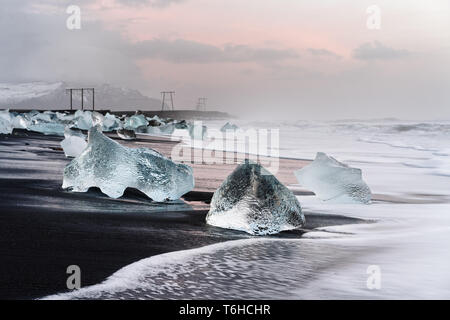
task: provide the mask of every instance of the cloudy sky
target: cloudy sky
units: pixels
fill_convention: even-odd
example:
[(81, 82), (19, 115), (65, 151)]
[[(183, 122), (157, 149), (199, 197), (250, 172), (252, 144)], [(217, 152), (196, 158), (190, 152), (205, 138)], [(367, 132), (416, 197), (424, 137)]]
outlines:
[[(450, 119), (450, 1), (446, 0), (351, 0), (105, 0), (2, 0), (0, 12), (0, 82), (47, 81), (79, 82), (88, 85), (105, 83), (138, 89), (144, 94), (158, 98), (162, 90), (176, 90), (176, 106), (187, 108), (195, 105), (198, 97), (207, 97), (211, 108), (262, 119), (275, 117), (302, 119), (368, 118), (395, 117), (413, 119)], [(72, 4), (81, 8), (81, 30), (70, 30), (66, 27), (67, 9)], [(374, 12), (366, 9), (375, 4), (380, 10), (380, 29), (367, 28)]]

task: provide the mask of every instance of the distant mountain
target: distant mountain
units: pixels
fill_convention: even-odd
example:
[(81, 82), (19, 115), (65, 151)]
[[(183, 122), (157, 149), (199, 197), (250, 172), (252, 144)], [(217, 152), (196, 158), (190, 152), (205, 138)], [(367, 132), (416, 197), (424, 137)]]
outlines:
[[(69, 108), (70, 102), (70, 96), (66, 91), (67, 88), (74, 87), (63, 82), (50, 83), (44, 82), (31, 82), (27, 83), (0, 83), (0, 109), (65, 109)], [(95, 109), (125, 110), (159, 110), (161, 106), (161, 101), (157, 99), (152, 98), (142, 95), (139, 91), (130, 89), (116, 87), (106, 84), (95, 86)], [(73, 91), (73, 109), (81, 109), (81, 93)], [(84, 97), (84, 103), (85, 109), (92, 109), (92, 96), (90, 92), (85, 92)]]

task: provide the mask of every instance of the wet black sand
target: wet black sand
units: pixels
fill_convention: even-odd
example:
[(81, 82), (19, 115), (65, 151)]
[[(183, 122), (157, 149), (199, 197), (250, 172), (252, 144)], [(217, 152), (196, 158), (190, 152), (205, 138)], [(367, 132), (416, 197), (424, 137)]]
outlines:
[[(153, 203), (138, 191), (130, 190), (120, 199), (109, 199), (94, 189), (87, 193), (70, 193), (61, 189), (63, 167), (71, 160), (66, 159), (59, 147), (61, 137), (45, 136), (16, 130), (16, 135), (0, 136), (0, 299), (23, 299), (36, 298), (66, 290), (66, 268), (70, 265), (78, 265), (81, 269), (82, 286), (99, 283), (119, 269), (140, 259), (167, 252), (192, 248), (229, 240), (250, 237), (244, 233), (207, 226), (204, 222), (212, 192), (213, 185), (202, 186), (202, 181), (208, 181), (209, 170), (223, 170), (217, 167), (195, 166), (197, 186), (195, 190), (185, 196), (184, 200), (167, 204)], [(315, 214), (306, 212), (306, 231), (321, 226), (363, 222), (361, 220), (340, 216)], [(148, 144), (163, 153), (168, 144), (149, 139), (142, 144)], [(303, 231), (282, 232), (278, 237), (300, 237)], [(233, 169), (223, 169), (224, 173)]]

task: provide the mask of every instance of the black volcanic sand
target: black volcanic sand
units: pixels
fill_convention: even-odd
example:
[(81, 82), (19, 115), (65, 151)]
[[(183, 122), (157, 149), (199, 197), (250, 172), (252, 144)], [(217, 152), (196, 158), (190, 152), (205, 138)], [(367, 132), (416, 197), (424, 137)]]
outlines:
[[(69, 265), (78, 265), (81, 269), (82, 286), (99, 283), (119, 269), (138, 260), (162, 253), (199, 247), (219, 242), (251, 237), (245, 233), (208, 226), (204, 222), (212, 192), (191, 191), (181, 200), (168, 203), (155, 203), (136, 190), (129, 190), (119, 199), (110, 199), (94, 188), (87, 193), (70, 193), (61, 189), (63, 168), (69, 161), (58, 145), (63, 137), (49, 136), (16, 130), (13, 135), (0, 135), (0, 256), (0, 299), (22, 299), (37, 298), (59, 292), (67, 291), (66, 284), (67, 277), (66, 270)], [(284, 232), (275, 237), (300, 237), (302, 233), (323, 226), (366, 222), (361, 220), (342, 216), (316, 214), (305, 212), (307, 223), (304, 230)]]

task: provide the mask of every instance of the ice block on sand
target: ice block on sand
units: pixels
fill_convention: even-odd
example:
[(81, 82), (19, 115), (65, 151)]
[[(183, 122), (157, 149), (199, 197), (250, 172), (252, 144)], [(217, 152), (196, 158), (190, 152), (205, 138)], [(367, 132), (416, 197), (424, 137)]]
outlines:
[(11, 134), (13, 130), (13, 118), (9, 111), (10, 110), (1, 110), (0, 113), (0, 134)]
[(115, 198), (122, 196), (126, 188), (136, 188), (155, 201), (173, 200), (178, 199), (184, 194), (192, 190), (194, 186), (194, 181), (192, 168), (183, 164), (177, 164), (156, 151), (148, 148), (127, 148), (102, 134), (98, 125), (89, 130), (88, 145), (84, 151), (67, 165), (64, 170), (63, 188), (78, 192), (86, 192), (91, 187), (98, 187), (104, 193), (110, 197)]
[(117, 130), (117, 134), (121, 139), (126, 140), (134, 140), (136, 139), (136, 135), (134, 131), (135, 130), (129, 130), (121, 128)]
[(139, 132), (145, 128), (146, 128), (149, 123), (145, 116), (142, 114), (138, 114), (140, 115), (134, 115), (130, 117), (125, 119), (124, 126), (125, 129), (137, 131), (138, 130)]
[(82, 153), (82, 151), (86, 148), (87, 144), (85, 140), (85, 136), (82, 132), (69, 129), (67, 126), (64, 133), (65, 139), (60, 142), (60, 144), (64, 151), (66, 157), (75, 157)]
[(332, 157), (327, 156), (325, 153), (319, 152), (316, 156), (315, 160), (310, 164), (301, 169), (296, 171), (295, 175), (299, 183), (306, 188), (314, 192), (318, 198), (327, 201), (338, 203), (369, 203), (371, 199), (371, 192), (368, 186), (362, 179), (362, 173), (360, 169), (350, 167), (338, 161)]
[(229, 122), (228, 122), (220, 129), (222, 132), (226, 132), (228, 130), (235, 131), (240, 128), (236, 125)]
[(243, 231), (255, 235), (261, 235), (274, 234), (284, 230), (294, 229), (304, 225), (305, 219), (299, 202), (292, 192), (282, 184), (271, 174), (260, 165), (252, 162), (246, 161), (235, 169), (215, 192), (212, 199), (210, 210), (206, 218), (206, 222), (211, 225), (224, 228)]

